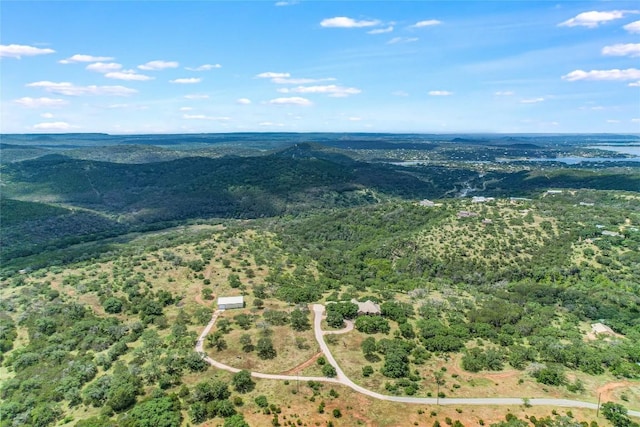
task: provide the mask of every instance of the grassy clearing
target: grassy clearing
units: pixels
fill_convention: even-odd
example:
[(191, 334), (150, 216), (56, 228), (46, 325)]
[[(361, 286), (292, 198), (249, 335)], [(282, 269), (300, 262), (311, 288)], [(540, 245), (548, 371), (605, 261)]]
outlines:
[[(254, 347), (264, 332), (255, 327), (249, 330), (235, 329), (223, 336), (228, 345), (227, 349), (220, 351), (211, 348), (207, 349), (210, 356), (218, 361), (237, 368), (266, 373), (280, 373), (293, 368), (307, 360), (320, 350), (314, 338), (312, 331), (298, 332), (293, 331), (289, 326), (274, 326), (269, 336), (278, 355), (274, 359), (266, 360), (260, 359), (255, 351), (245, 354), (239, 341), (241, 336), (245, 334), (250, 334)], [(296, 346), (296, 338), (304, 338), (308, 348), (300, 349)], [(222, 315), (218, 321), (228, 314), (233, 313), (229, 311)]]

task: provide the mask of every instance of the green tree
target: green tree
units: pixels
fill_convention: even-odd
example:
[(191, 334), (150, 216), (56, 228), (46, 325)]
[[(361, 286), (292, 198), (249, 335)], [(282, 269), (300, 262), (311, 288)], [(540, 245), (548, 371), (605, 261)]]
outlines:
[(309, 330), (311, 327), (309, 319), (308, 314), (299, 309), (296, 309), (292, 311), (290, 320), (291, 326), (294, 330), (298, 331), (302, 331)]
[(181, 407), (180, 402), (176, 395), (152, 399), (142, 402), (134, 407), (129, 413), (123, 424), (124, 427), (180, 427), (182, 420)]
[(253, 390), (255, 386), (255, 382), (252, 380), (250, 372), (246, 370), (241, 370), (232, 377), (232, 383), (236, 391), (240, 393), (245, 393), (249, 392)]
[(328, 311), (326, 319), (327, 323), (330, 327), (337, 328), (343, 328), (344, 326), (344, 316), (340, 313), (336, 311)]
[(102, 305), (104, 309), (107, 313), (114, 314), (120, 313), (122, 310), (123, 305), (121, 300), (115, 297), (108, 297), (102, 304)]
[(608, 420), (616, 427), (638, 427), (638, 423), (633, 422), (628, 416), (628, 410), (623, 405), (611, 402), (607, 402), (602, 405), (602, 413), (604, 417)]
[(366, 365), (362, 367), (362, 373), (364, 377), (368, 377), (374, 373), (374, 371), (373, 367), (369, 365)]
[(264, 408), (268, 407), (269, 404), (268, 403), (267, 397), (263, 395), (258, 395), (254, 400), (254, 401), (259, 407)]
[(31, 421), (31, 425), (35, 427), (46, 427), (52, 424), (61, 416), (62, 412), (57, 406), (47, 403), (43, 403), (45, 404), (40, 404), (33, 409), (30, 414)]
[(252, 342), (251, 336), (248, 334), (243, 334), (239, 339), (240, 344), (242, 345), (242, 349), (245, 353), (249, 353), (254, 350), (254, 346)]
[(246, 314), (239, 314), (234, 317), (234, 319), (236, 323), (241, 329), (246, 330), (250, 329), (252, 324), (252, 317)]
[(135, 386), (135, 385), (127, 383), (122, 383), (111, 389), (108, 394), (108, 399), (106, 403), (108, 405), (116, 412), (121, 412), (126, 410), (135, 404), (138, 391)]
[(208, 336), (207, 337), (207, 341), (209, 345), (209, 346), (214, 348), (218, 351), (221, 351), (227, 348), (227, 344), (225, 340), (222, 335), (221, 331), (216, 331), (215, 333)]
[(256, 348), (258, 356), (262, 359), (272, 359), (276, 357), (277, 353), (273, 346), (273, 343), (270, 337), (262, 337), (258, 340)]
[(369, 334), (380, 333), (387, 333), (390, 331), (390, 327), (388, 321), (382, 317), (374, 316), (361, 316), (356, 319), (355, 324), (355, 328), (359, 331)]
[(224, 421), (223, 427), (250, 427), (250, 426), (244, 419), (243, 415), (241, 414), (237, 414), (225, 419), (225, 423)]
[(224, 334), (225, 334), (229, 333), (231, 326), (231, 322), (227, 319), (219, 319), (216, 323), (218, 330)]
[(336, 370), (331, 364), (327, 363), (322, 368), (322, 372), (325, 377), (334, 378), (337, 374)]
[(367, 360), (369, 360), (374, 356), (377, 349), (375, 337), (367, 337), (362, 341), (361, 346), (364, 356)]
[(228, 277), (228, 283), (231, 288), (238, 288), (241, 286), (241, 282), (239, 277), (237, 274), (233, 273), (230, 273)]

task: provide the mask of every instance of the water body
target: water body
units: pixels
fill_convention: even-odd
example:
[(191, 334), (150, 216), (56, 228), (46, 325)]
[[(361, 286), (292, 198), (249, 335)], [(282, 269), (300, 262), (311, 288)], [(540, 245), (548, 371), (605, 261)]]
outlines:
[(635, 156), (640, 157), (640, 145), (618, 145), (601, 144), (597, 145), (589, 146), (586, 148), (594, 149), (598, 149), (616, 152), (619, 153), (630, 154)]
[(535, 158), (513, 159), (497, 159), (498, 162), (508, 163), (509, 162), (558, 162), (563, 163), (569, 165), (575, 165), (584, 162), (640, 162), (640, 157), (622, 158), (614, 158), (592, 157), (558, 157), (556, 158)]

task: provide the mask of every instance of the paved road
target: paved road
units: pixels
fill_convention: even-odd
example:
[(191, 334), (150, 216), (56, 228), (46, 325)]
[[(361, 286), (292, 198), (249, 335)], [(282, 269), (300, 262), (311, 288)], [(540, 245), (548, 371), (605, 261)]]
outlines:
[[(337, 378), (317, 377), (305, 377), (290, 375), (267, 374), (256, 372), (250, 372), (253, 377), (265, 379), (284, 380), (301, 380), (306, 381), (310, 380), (341, 384), (370, 397), (381, 400), (404, 403), (431, 405), (439, 404), (444, 405), (520, 405), (524, 403), (523, 398), (439, 398), (409, 397), (385, 395), (369, 390), (356, 384), (347, 377), (337, 363), (323, 338), (324, 334), (349, 332), (354, 324), (347, 324), (347, 330), (333, 331), (322, 331), (321, 326), (324, 310), (324, 306), (320, 304), (313, 304), (314, 316), (314, 335), (326, 359), (336, 370)], [(205, 354), (203, 346), (204, 340), (210, 331), (221, 311), (216, 309), (211, 319), (197, 340), (195, 349), (207, 363), (220, 369), (235, 373), (240, 371), (240, 369), (223, 364), (212, 359)], [(537, 398), (529, 398), (528, 403), (535, 406), (545, 406), (598, 409), (596, 403), (565, 399)], [(640, 411), (629, 410), (628, 415), (640, 418)]]

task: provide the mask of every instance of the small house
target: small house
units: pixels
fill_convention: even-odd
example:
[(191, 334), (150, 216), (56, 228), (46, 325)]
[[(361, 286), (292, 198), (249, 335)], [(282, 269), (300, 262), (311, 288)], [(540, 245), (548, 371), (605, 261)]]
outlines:
[(608, 326), (602, 323), (595, 323), (591, 325), (592, 331), (595, 335), (604, 334), (610, 335), (614, 335), (614, 331)]
[(370, 300), (364, 302), (360, 302), (355, 299), (353, 299), (350, 301), (358, 306), (358, 315), (381, 315), (381, 310), (379, 305)]
[(474, 212), (463, 210), (461, 211), (459, 211), (457, 215), (459, 219), (460, 218), (468, 218), (477, 216), (478, 214)]
[(471, 201), (473, 202), (471, 203), (483, 203), (492, 201), (496, 200), (492, 197), (476, 196), (474, 196)]
[(243, 296), (232, 296), (230, 297), (219, 297), (217, 303), (218, 309), (222, 310), (240, 308), (244, 308), (244, 301)]

